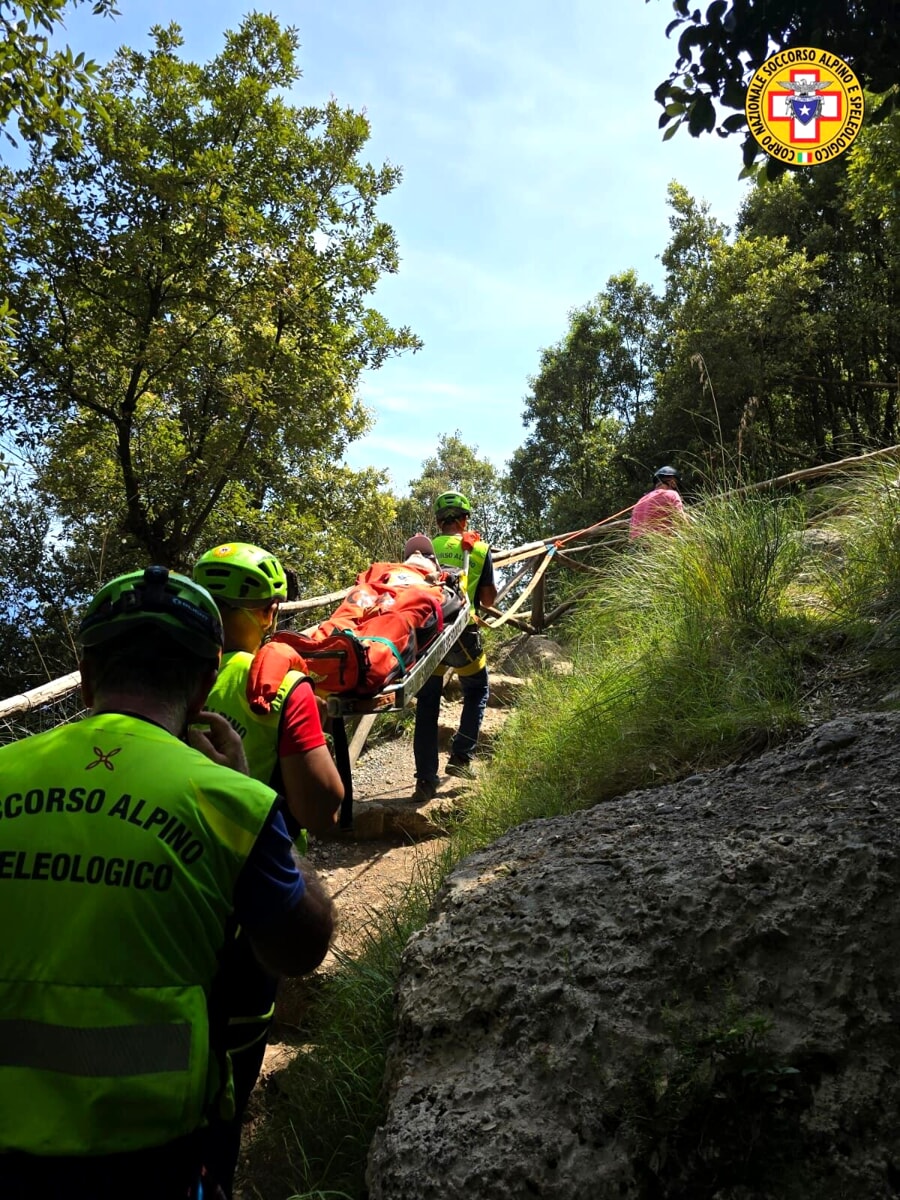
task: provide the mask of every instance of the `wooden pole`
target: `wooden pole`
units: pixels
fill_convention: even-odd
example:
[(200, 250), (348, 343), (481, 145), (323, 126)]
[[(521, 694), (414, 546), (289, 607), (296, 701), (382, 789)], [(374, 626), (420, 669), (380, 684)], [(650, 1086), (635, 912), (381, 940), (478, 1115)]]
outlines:
[(53, 701), (61, 698), (76, 690), (80, 685), (80, 671), (75, 671), (67, 675), (24, 693), (0, 701), (0, 720), (7, 716), (31, 711)]
[[(544, 627), (544, 606), (546, 582), (546, 575), (542, 574), (537, 581), (532, 597), (531, 620), (532, 626), (540, 633)], [(537, 562), (535, 565), (535, 574), (538, 569)]]
[(368, 736), (376, 720), (377, 714), (363, 714), (356, 725), (349, 747), (349, 755), (351, 766), (355, 765), (365, 745)]

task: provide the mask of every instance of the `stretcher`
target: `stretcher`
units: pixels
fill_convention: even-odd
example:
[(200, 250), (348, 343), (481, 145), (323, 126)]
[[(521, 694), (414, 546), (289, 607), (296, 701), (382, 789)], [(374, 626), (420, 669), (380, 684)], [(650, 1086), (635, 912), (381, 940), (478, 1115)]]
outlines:
[[(463, 590), (464, 604), (452, 622), (444, 628), (403, 675), (374, 696), (356, 696), (346, 693), (334, 694), (327, 696), (326, 707), (330, 720), (335, 762), (344, 786), (344, 799), (341, 806), (340, 825), (341, 830), (351, 830), (353, 821), (353, 791), (352, 768), (345, 718), (370, 714), (379, 714), (404, 708), (418, 693), (459, 639), (468, 624), (470, 608), (468, 600)], [(464, 567), (468, 568), (468, 554)]]

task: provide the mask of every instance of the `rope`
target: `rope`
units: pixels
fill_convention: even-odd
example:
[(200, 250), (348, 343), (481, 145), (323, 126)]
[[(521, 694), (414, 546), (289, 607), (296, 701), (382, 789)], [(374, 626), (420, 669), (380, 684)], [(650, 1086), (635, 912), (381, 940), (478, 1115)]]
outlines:
[(548, 568), (557, 549), (555, 544), (546, 548), (546, 556), (544, 560), (536, 570), (532, 579), (528, 586), (509, 609), (499, 618), (493, 620), (477, 617), (479, 622), (490, 628), (499, 628), (518, 612), (526, 599), (534, 589)]

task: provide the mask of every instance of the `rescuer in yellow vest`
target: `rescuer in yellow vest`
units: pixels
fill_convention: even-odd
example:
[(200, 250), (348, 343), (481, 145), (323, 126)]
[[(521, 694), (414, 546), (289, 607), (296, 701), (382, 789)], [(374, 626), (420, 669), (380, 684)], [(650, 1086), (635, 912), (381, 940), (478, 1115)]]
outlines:
[(333, 908), (313, 871), (296, 866), (275, 791), (229, 766), (246, 766), (240, 743), (224, 719), (202, 709), (218, 667), (224, 637), (216, 606), (205, 589), (161, 566), (113, 579), (91, 601), (79, 630), (83, 694), (91, 716), (0, 748), (0, 1193), (4, 1200), (181, 1200), (198, 1194), (208, 1117), (227, 1102), (230, 1089), (215, 983), (228, 920), (236, 914), (260, 958), (273, 973), (303, 974), (323, 961), (333, 930)]
[[(476, 606), (488, 607), (494, 604), (497, 594), (489, 545), (470, 534), (466, 541), (470, 542), (467, 592), (472, 609), (472, 619), (457, 644), (444, 660), (445, 665), (453, 668), (459, 677), (464, 700), (459, 727), (451, 743), (451, 753), (446, 766), (447, 774), (474, 779), (472, 760), (489, 694), (489, 681), (482, 641), (474, 616)], [(414, 740), (416, 780), (415, 799), (423, 803), (435, 796), (439, 780), (438, 727), (444, 667), (426, 682), (417, 695)], [(462, 568), (464, 560), (463, 540), (472, 508), (468, 498), (461, 493), (449, 491), (438, 496), (434, 505), (435, 519), (441, 533), (432, 540), (435, 554), (441, 566)]]
[[(286, 675), (267, 715), (252, 711), (246, 693), (250, 665), (265, 636), (275, 628), (279, 603), (287, 598), (287, 579), (280, 560), (264, 548), (246, 543), (232, 542), (218, 545), (202, 555), (193, 568), (193, 579), (209, 592), (217, 604), (224, 628), (224, 654), (220, 670), (206, 706), (225, 717), (242, 738), (251, 776), (273, 786), (286, 800), (292, 834), (303, 828), (322, 835), (334, 829), (344, 792), (340, 776), (328, 749), (313, 688), (309, 679), (295, 670)], [(229, 1019), (228, 1041), (235, 1086), (235, 1113), (225, 1122), (215, 1122), (210, 1134), (211, 1168), (217, 1183), (230, 1198), (238, 1158), (243, 1114), (260, 1071), (274, 1009), (277, 981), (257, 961), (247, 937), (231, 938), (224, 962), (222, 992)]]

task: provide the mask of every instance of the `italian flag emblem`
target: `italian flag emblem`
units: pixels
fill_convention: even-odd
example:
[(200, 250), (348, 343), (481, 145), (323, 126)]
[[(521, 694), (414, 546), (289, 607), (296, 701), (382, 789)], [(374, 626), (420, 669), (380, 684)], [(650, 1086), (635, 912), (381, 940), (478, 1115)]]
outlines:
[(797, 163), (802, 164), (813, 163), (813, 157), (811, 152), (797, 152), (796, 159)]

